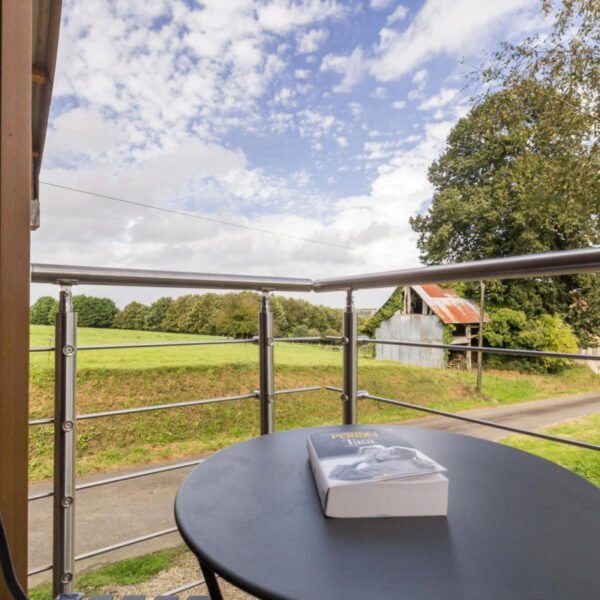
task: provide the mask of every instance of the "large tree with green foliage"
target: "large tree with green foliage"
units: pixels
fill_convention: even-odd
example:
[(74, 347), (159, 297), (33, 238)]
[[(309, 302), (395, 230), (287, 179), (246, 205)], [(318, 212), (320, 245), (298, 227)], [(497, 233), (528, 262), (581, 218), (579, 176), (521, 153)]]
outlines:
[(58, 308), (58, 301), (51, 296), (42, 296), (30, 307), (30, 320), (31, 324), (42, 325), (52, 325), (55, 323), (55, 319)]
[[(410, 220), (417, 234), (421, 257), (428, 265), (587, 247), (600, 243), (600, 139), (599, 80), (600, 4), (591, 0), (565, 0), (558, 4), (544, 0), (541, 7), (554, 21), (552, 32), (545, 40), (529, 39), (519, 45), (504, 44), (494, 58), (493, 65), (479, 75), (488, 86), (487, 94), (477, 99), (469, 114), (458, 122), (449, 135), (446, 152), (430, 166), (429, 178), (434, 188), (433, 202), (427, 212)], [(574, 328), (583, 343), (587, 343), (600, 331), (599, 276), (589, 275), (493, 282), (488, 287), (488, 303), (523, 310), (529, 315), (560, 313)]]
[(83, 295), (75, 295), (73, 298), (73, 309), (78, 315), (78, 325), (82, 327), (92, 327), (105, 328), (112, 327), (114, 318), (119, 311), (112, 299), (106, 298)]

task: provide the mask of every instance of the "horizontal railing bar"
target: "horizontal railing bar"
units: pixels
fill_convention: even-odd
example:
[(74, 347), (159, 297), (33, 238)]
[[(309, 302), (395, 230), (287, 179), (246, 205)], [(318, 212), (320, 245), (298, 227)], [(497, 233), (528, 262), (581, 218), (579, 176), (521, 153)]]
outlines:
[[(79, 491), (120, 482), (170, 471), (194, 466), (202, 463), (204, 459), (189, 461), (172, 465), (139, 471), (130, 474), (104, 479), (77, 485), (75, 489)], [(27, 501), (31, 501), (53, 496), (53, 492), (49, 491), (29, 496)]]
[(85, 420), (127, 414), (147, 412), (193, 406), (253, 398), (257, 398), (255, 393), (246, 394), (224, 397), (219, 397), (207, 399), (148, 406), (117, 410), (86, 414), (76, 416), (76, 420)]
[(600, 355), (596, 356), (577, 353), (573, 353), (546, 351), (541, 351), (520, 349), (471, 346), (444, 344), (438, 344), (404, 340), (382, 339), (371, 339), (359, 338), (359, 343), (372, 343), (379, 344), (442, 349), (457, 351), (471, 352), (520, 356), (533, 357), (563, 358), (577, 360), (593, 360), (600, 361)]
[(278, 390), (274, 391), (274, 395), (280, 395), (300, 393), (322, 390), (321, 386), (308, 386), (306, 387), (294, 388)]
[[(76, 350), (97, 350), (120, 349), (165, 347), (213, 345), (226, 344), (233, 344), (254, 343), (253, 338), (235, 340), (233, 339), (219, 340), (164, 342), (157, 342), (141, 343), (102, 345), (88, 345), (78, 346)], [(55, 347), (35, 347), (30, 349), (30, 352), (36, 352), (53, 351)]]
[(149, 347), (147, 348), (164, 347), (213, 345), (234, 344), (244, 344), (253, 343), (253, 338), (248, 338), (246, 339), (236, 339), (216, 340), (194, 341), (172, 342), (157, 342), (124, 344), (104, 345), (90, 345), (78, 346), (77, 350), (96, 350), (119, 349), (140, 348)]
[[(124, 409), (77, 415), (75, 420), (86, 420), (128, 414), (147, 412), (208, 404), (254, 398), (258, 397), (258, 391), (247, 394), (224, 397), (219, 397), (207, 399), (181, 402)], [(309, 387), (287, 389), (275, 391), (275, 395), (279, 395), (315, 391), (321, 389), (321, 386), (307, 386)], [(31, 425), (35, 425), (50, 424), (54, 422), (54, 418), (47, 418), (28, 422)]]
[(181, 593), (198, 586), (205, 584), (205, 580), (201, 579), (181, 586), (172, 590), (163, 593), (156, 598), (159, 599), (163, 596), (170, 596)]
[(353, 289), (362, 289), (459, 281), (474, 281), (498, 279), (511, 279), (525, 277), (536, 277), (569, 274), (583, 272), (591, 272), (600, 270), (600, 248), (591, 248), (587, 249), (545, 253), (512, 257), (488, 259), (462, 263), (432, 266), (410, 269), (322, 279), (313, 282), (313, 291), (320, 292)]
[(389, 404), (396, 405), (429, 413), (477, 424), (504, 430), (519, 434), (527, 435), (547, 440), (566, 444), (592, 450), (600, 451), (600, 445), (568, 439), (514, 427), (493, 422), (430, 408), (401, 401), (387, 398), (366, 393), (359, 395), (363, 398), (384, 402)]
[(49, 492), (44, 492), (32, 495), (28, 497), (28, 501), (32, 501), (50, 497), (54, 496), (53, 491), (47, 491)]
[(52, 564), (48, 564), (40, 567), (38, 567), (30, 571), (28, 571), (27, 576), (31, 576), (42, 573), (47, 571), (52, 570), (53, 566)]
[(81, 484), (76, 486), (76, 490), (79, 491), (120, 482), (170, 471), (189, 467), (197, 465), (203, 462), (204, 459), (193, 460), (182, 463), (140, 471), (129, 474)]
[(35, 426), (39, 425), (52, 424), (54, 423), (54, 418), (52, 417), (48, 417), (50, 418), (46, 418), (31, 420), (28, 422), (29, 426)]
[(45, 283), (56, 284), (62, 281), (69, 281), (73, 283), (96, 285), (134, 286), (157, 287), (213, 289), (293, 291), (312, 291), (312, 283), (311, 279), (297, 278), (205, 273), (116, 268), (41, 264), (31, 264), (31, 282), (36, 283)]
[[(241, 344), (249, 344), (256, 343), (257, 338), (246, 338), (242, 339), (235, 339), (215, 340), (193, 341), (156, 342), (142, 343), (119, 344), (99, 345), (81, 345), (77, 347), (77, 351), (84, 350), (97, 350), (120, 349), (166, 347), (189, 346)], [(316, 336), (310, 337), (286, 337), (274, 338), (274, 341), (281, 342), (326, 342), (331, 341), (327, 338)], [(53, 345), (48, 347), (31, 347), (28, 352), (47, 352), (56, 350)]]
[(321, 336), (307, 336), (305, 337), (278, 337), (272, 339), (277, 342), (325, 342), (329, 340)]
[(75, 557), (75, 561), (79, 561), (87, 559), (122, 548), (170, 534), (178, 531), (177, 527), (172, 527), (163, 530), (128, 540), (88, 552)]

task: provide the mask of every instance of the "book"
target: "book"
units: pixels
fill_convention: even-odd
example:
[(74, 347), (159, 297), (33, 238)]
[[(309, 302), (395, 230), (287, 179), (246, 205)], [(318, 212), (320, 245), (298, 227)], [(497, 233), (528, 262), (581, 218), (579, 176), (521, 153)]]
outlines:
[(442, 516), (447, 514), (448, 492), (448, 481), (445, 468), (415, 448), (403, 438), (397, 429), (371, 426), (344, 431), (322, 432), (313, 433), (307, 437), (309, 460), (325, 516), (342, 518), (365, 517), (420, 516)]

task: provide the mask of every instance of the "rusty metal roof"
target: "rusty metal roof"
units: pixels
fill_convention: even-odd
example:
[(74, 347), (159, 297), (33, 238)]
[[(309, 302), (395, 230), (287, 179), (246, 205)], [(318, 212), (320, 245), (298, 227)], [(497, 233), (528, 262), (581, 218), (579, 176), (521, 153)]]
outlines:
[[(443, 288), (435, 284), (427, 284), (410, 286), (445, 324), (466, 324), (479, 323), (480, 317), (479, 307), (474, 303), (467, 299), (459, 297), (457, 293), (451, 288)], [(484, 313), (484, 322), (489, 321), (489, 316)]]

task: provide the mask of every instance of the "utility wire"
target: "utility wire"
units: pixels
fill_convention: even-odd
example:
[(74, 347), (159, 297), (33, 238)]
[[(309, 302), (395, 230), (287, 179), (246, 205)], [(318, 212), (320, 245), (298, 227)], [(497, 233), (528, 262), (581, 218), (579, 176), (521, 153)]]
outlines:
[(38, 183), (48, 186), (74, 192), (140, 207), (147, 208), (171, 214), (188, 217), (200, 220), (267, 234), (312, 243), (349, 250), (357, 250), (353, 247), (334, 243), (311, 238), (306, 238), (292, 234), (282, 233), (238, 223), (226, 221), (197, 214), (176, 210), (112, 196), (48, 182), (41, 181)]

